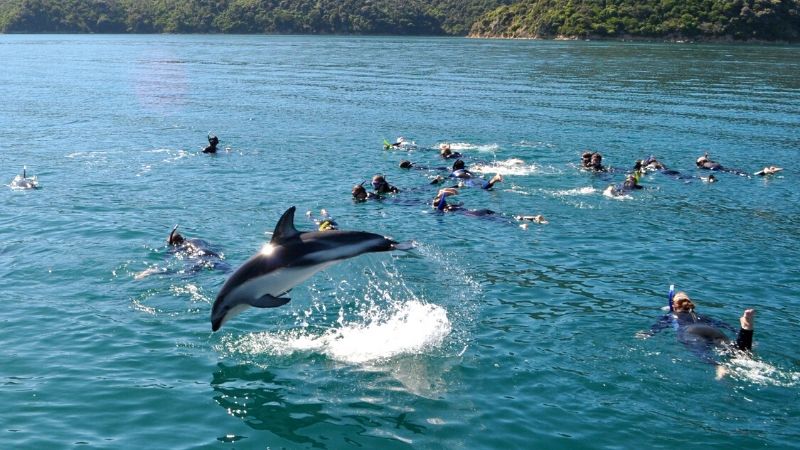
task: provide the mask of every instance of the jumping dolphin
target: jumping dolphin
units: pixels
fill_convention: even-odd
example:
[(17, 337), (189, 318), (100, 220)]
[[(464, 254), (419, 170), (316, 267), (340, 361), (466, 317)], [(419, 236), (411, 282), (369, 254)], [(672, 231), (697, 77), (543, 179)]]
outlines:
[(278, 307), (288, 303), (291, 299), (283, 296), (296, 286), (320, 271), (344, 260), (366, 253), (409, 249), (411, 245), (398, 243), (383, 236), (367, 232), (332, 230), (328, 231), (300, 232), (294, 226), (295, 207), (293, 205), (282, 215), (276, 226), (270, 242), (248, 260), (226, 281), (214, 302), (211, 315), (212, 331), (216, 331), (230, 319), (250, 307), (267, 308)]

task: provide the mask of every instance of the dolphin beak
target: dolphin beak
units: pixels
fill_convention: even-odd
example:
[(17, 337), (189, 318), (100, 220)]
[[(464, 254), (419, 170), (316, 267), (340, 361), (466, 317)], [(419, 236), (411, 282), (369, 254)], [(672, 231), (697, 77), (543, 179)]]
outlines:
[(218, 331), (221, 327), (222, 323), (222, 319), (215, 319), (217, 320), (212, 320), (212, 332), (214, 332)]

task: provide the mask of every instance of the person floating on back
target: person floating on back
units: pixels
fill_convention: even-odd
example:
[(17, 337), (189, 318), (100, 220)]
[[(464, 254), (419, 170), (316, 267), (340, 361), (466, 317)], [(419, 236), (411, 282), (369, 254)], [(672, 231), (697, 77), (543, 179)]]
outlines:
[[(713, 349), (731, 347), (741, 351), (750, 351), (752, 347), (755, 309), (746, 309), (740, 319), (740, 327), (738, 331), (729, 324), (695, 312), (695, 304), (684, 291), (678, 291), (670, 300), (670, 313), (661, 317), (649, 330), (637, 333), (637, 337), (645, 339), (653, 336), (664, 329), (672, 327), (676, 330), (676, 339), (705, 362), (717, 366), (717, 377), (720, 378), (725, 375), (725, 371), (714, 356)], [(722, 329), (737, 333), (735, 341), (731, 341)]]
[(719, 163), (710, 159), (707, 152), (702, 156), (696, 159), (696, 163), (697, 167), (704, 170), (717, 171), (724, 172), (733, 173), (737, 175), (750, 177), (749, 175), (741, 170), (728, 168), (724, 167)]
[(754, 173), (756, 175), (761, 176), (772, 175), (778, 172), (783, 170), (784, 169), (776, 166), (768, 166), (759, 171)]

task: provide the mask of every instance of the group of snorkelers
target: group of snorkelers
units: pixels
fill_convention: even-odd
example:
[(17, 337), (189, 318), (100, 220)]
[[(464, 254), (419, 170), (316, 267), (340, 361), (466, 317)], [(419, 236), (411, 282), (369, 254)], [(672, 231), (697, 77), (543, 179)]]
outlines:
[[(440, 158), (446, 161), (453, 161), (451, 165), (446, 165), (431, 167), (422, 165), (406, 160), (400, 161), (399, 168), (408, 170), (412, 169), (426, 171), (430, 173), (438, 172), (435, 176), (431, 176), (428, 185), (449, 185), (438, 189), (430, 204), (434, 210), (441, 213), (454, 212), (459, 212), (469, 216), (485, 217), (494, 216), (503, 216), (490, 209), (469, 209), (464, 207), (463, 203), (448, 201), (458, 194), (460, 189), (471, 187), (477, 187), (483, 190), (490, 190), (503, 181), (502, 175), (498, 173), (487, 180), (479, 174), (468, 169), (462, 153), (454, 151), (449, 143), (443, 143), (438, 146)], [(371, 180), (372, 192), (365, 187), (366, 181), (353, 186), (351, 193), (353, 200), (357, 202), (364, 202), (370, 200), (381, 200), (392, 194), (397, 194), (401, 190), (386, 181), (385, 175), (377, 174)], [(384, 140), (384, 149), (414, 149), (418, 147), (401, 137), (393, 143)], [(513, 215), (508, 217), (513, 221), (546, 224), (547, 220), (541, 215)], [(528, 226), (523, 224), (523, 229)]]
[[(677, 179), (690, 179), (694, 177), (681, 174), (679, 171), (668, 168), (654, 157), (650, 156), (646, 159), (636, 161), (632, 170), (627, 173), (623, 182), (608, 186), (604, 192), (605, 195), (614, 196), (621, 196), (626, 195), (635, 190), (643, 188), (638, 182), (647, 172), (658, 172)], [(585, 170), (596, 172), (616, 172), (614, 168), (602, 165), (602, 153), (587, 151), (581, 155), (581, 167)], [(748, 177), (749, 174), (738, 169), (727, 168), (709, 158), (708, 153), (696, 159), (696, 165), (698, 169), (714, 172), (725, 172)], [(776, 166), (768, 166), (753, 174), (760, 176), (772, 175), (784, 170)], [(706, 176), (697, 177), (704, 182), (713, 183), (718, 180), (713, 172)]]
[[(752, 349), (755, 309), (746, 309), (742, 314), (738, 330), (724, 322), (696, 313), (694, 301), (683, 291), (674, 293), (670, 288), (669, 313), (664, 315), (648, 330), (637, 333), (640, 338), (650, 338), (668, 327), (675, 330), (677, 340), (703, 361), (716, 366), (718, 379), (725, 375), (726, 370), (717, 357), (718, 350), (748, 354)], [(496, 213), (488, 209), (467, 210), (461, 203), (451, 203), (446, 200), (458, 195), (458, 189), (469, 186), (489, 190), (504, 179), (499, 173), (488, 180), (467, 169), (462, 154), (453, 151), (449, 144), (441, 144), (438, 150), (443, 160), (456, 159), (451, 166), (427, 167), (403, 159), (398, 166), (403, 169), (414, 169), (432, 172), (444, 172), (431, 177), (429, 184), (438, 185), (454, 182), (453, 186), (439, 187), (430, 204), (436, 211), (444, 213), (458, 211), (475, 216), (490, 216)], [(173, 251), (186, 257), (214, 262), (199, 267), (213, 267), (221, 257), (202, 240), (185, 238), (177, 232), (177, 224), (166, 240)], [(651, 171), (657, 171), (678, 178), (691, 178), (669, 168), (653, 157), (635, 162), (633, 169), (627, 173), (624, 183), (608, 187), (618, 196), (642, 187), (638, 183), (641, 176)], [(369, 184), (371, 190), (365, 187), (366, 181), (352, 187), (352, 198), (356, 203), (382, 199), (401, 193), (400, 189), (389, 183), (384, 174), (375, 174)], [(604, 166), (600, 152), (584, 152), (582, 156), (582, 169), (598, 172), (614, 172), (614, 168)], [(318, 218), (313, 217), (310, 211), (305, 214), (316, 226), (319, 231), (337, 230), (339, 226), (324, 208)], [(741, 175), (742, 171), (727, 169), (713, 161), (705, 154), (696, 161), (698, 168), (714, 172), (722, 170)], [(542, 215), (515, 215), (512, 219), (523, 222), (548, 223)], [(385, 143), (387, 148), (416, 148), (416, 145), (401, 138), (393, 144)], [(783, 169), (775, 166), (769, 166), (754, 174), (761, 176), (773, 175)], [(213, 153), (219, 141), (215, 136), (209, 136), (209, 146), (202, 152)], [(735, 333), (735, 339), (728, 338), (725, 332)], [(714, 182), (712, 173), (705, 181)]]
[[(720, 363), (716, 355), (719, 350), (748, 354), (752, 349), (755, 309), (746, 309), (742, 314), (738, 330), (726, 323), (695, 312), (695, 305), (686, 293), (682, 291), (674, 294), (670, 291), (670, 312), (662, 317), (649, 331), (638, 333), (641, 338), (649, 337), (668, 327), (674, 328), (678, 340), (702, 360), (716, 366), (716, 377), (720, 378), (726, 374), (725, 366)], [(453, 152), (449, 145), (443, 143), (440, 147), (440, 156), (445, 159), (457, 158), (451, 168), (421, 166), (406, 160), (400, 162), (400, 168), (450, 172), (448, 176), (436, 175), (431, 184), (440, 184), (450, 180), (471, 180), (484, 189), (489, 189), (503, 179), (499, 174), (488, 181), (476, 176), (465, 167), (463, 155)], [(624, 182), (609, 187), (611, 195), (621, 195), (642, 188), (638, 180), (648, 172), (657, 172), (679, 179), (693, 178), (670, 168), (652, 156), (635, 162), (633, 169), (627, 173)], [(431, 203), (432, 207), (442, 212), (463, 210), (463, 205), (446, 202), (448, 198), (458, 194), (457, 186), (440, 188)], [(746, 176), (741, 170), (726, 168), (708, 158), (707, 154), (697, 159), (696, 165), (700, 169), (712, 172), (706, 177), (698, 177), (704, 181), (715, 182), (714, 172), (727, 172)], [(598, 172), (615, 172), (614, 168), (604, 166), (601, 152), (583, 152), (581, 159), (583, 169)], [(377, 175), (373, 182), (376, 193), (365, 193), (363, 183), (354, 187), (354, 198), (360, 202), (370, 198), (380, 198), (377, 185), (385, 180)], [(761, 176), (773, 175), (783, 169), (775, 166), (769, 166), (754, 174)], [(515, 216), (515, 220), (527, 220), (539, 223), (547, 223), (543, 216)], [(469, 210), (472, 215), (489, 215), (494, 213), (489, 210)], [(735, 334), (734, 340), (728, 337), (724, 330)]]
[[(675, 328), (677, 340), (703, 361), (715, 366), (717, 378), (722, 378), (728, 371), (719, 361), (716, 354), (720, 351), (748, 354), (752, 349), (755, 309), (746, 309), (740, 318), (740, 326), (738, 330), (724, 322), (696, 313), (694, 303), (684, 291), (674, 293), (671, 288), (669, 300), (669, 313), (660, 318), (648, 331), (637, 333), (638, 338), (648, 338), (667, 328)], [(668, 167), (652, 156), (646, 159), (636, 161), (632, 170), (627, 173), (624, 182), (610, 186), (605, 190), (604, 195), (618, 196), (625, 195), (642, 187), (639, 183), (640, 178), (649, 172), (659, 172), (677, 179), (688, 179), (692, 178)], [(724, 172), (750, 177), (747, 173), (737, 169), (726, 168), (719, 163), (710, 159), (707, 153), (696, 159), (696, 168), (712, 172), (707, 177), (699, 177), (702, 181), (712, 183), (717, 181), (713, 172)], [(597, 172), (612, 172), (616, 170), (602, 165), (602, 154), (596, 152), (584, 152), (581, 157), (582, 169)], [(767, 166), (753, 175), (766, 176), (781, 172), (782, 168), (775, 166)], [(731, 340), (723, 330), (735, 333), (737, 338)]]

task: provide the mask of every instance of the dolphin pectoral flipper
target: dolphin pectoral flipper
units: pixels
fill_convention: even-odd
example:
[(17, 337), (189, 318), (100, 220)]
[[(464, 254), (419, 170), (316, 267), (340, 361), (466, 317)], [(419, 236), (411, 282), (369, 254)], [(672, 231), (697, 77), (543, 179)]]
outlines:
[(259, 308), (270, 308), (279, 307), (286, 304), (290, 301), (290, 298), (282, 297), (277, 297), (267, 294), (259, 298), (251, 300), (249, 303), (251, 306)]

